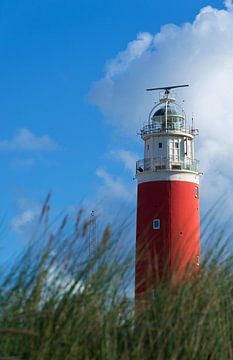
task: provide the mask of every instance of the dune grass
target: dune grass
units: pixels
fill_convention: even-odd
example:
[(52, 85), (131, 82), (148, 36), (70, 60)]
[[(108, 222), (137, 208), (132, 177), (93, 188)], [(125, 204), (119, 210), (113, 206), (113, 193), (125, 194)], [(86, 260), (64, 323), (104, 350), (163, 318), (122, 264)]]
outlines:
[[(206, 254), (207, 261), (203, 260), (200, 277), (173, 288), (168, 280), (157, 288), (153, 297), (147, 298), (143, 309), (135, 311), (133, 293), (133, 277), (134, 257), (132, 253), (122, 252), (118, 241), (122, 234), (112, 232), (109, 226), (105, 228), (99, 242), (98, 250), (93, 257), (88, 257), (88, 248), (87, 239), (90, 222), (82, 220), (81, 211), (74, 225), (70, 227), (66, 216), (53, 232), (42, 220), (39, 225), (40, 231), (36, 232), (35, 239), (13, 265), (2, 267), (0, 275), (0, 359), (55, 359), (104, 359), (108, 360), (148, 359), (233, 359), (233, 259), (225, 257), (223, 262), (216, 261), (217, 255)], [(42, 219), (46, 212), (43, 208)], [(123, 235), (127, 238), (127, 232)]]

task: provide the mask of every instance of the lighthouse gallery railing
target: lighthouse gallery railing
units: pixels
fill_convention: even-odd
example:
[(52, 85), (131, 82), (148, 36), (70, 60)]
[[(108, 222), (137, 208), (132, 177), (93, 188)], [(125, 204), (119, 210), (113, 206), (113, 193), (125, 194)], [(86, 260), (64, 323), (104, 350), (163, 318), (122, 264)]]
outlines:
[(164, 158), (160, 157), (162, 158), (156, 158), (144, 159), (137, 161), (136, 166), (136, 171), (139, 172), (169, 170), (186, 170), (195, 172), (199, 172), (199, 161), (197, 160), (193, 160), (189, 158), (187, 158), (183, 160), (175, 160), (174, 157), (168, 157)]
[(165, 133), (173, 132), (171, 133), (181, 133), (179, 132), (186, 133), (192, 135), (192, 136), (197, 135), (198, 131), (197, 129), (194, 129), (190, 127), (184, 127), (182, 126), (178, 127), (172, 126), (168, 126), (166, 129), (164, 126), (160, 126), (156, 124), (151, 124), (145, 126), (141, 129), (140, 134), (142, 137), (154, 134), (162, 133), (166, 132)]

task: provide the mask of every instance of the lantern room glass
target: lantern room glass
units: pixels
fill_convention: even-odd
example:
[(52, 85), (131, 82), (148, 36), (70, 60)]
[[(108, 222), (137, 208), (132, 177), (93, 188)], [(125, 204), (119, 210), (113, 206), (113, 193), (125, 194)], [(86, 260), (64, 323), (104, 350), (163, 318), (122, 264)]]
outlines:
[(168, 103), (166, 104), (161, 104), (159, 108), (157, 108), (155, 113), (154, 114), (151, 119), (153, 127), (154, 127), (159, 131), (173, 130), (177, 131), (181, 131), (185, 129), (185, 116), (183, 110), (176, 104), (172, 103), (172, 104)]

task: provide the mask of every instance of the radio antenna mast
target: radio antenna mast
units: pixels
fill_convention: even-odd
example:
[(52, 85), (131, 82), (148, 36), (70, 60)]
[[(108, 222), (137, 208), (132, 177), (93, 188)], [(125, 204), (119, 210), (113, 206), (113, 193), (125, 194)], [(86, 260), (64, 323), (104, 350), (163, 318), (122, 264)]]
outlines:
[(90, 217), (89, 235), (89, 257), (93, 257), (96, 253), (97, 249), (96, 230), (96, 218), (95, 213), (96, 212), (92, 211)]
[(146, 89), (146, 91), (153, 91), (160, 90), (164, 90), (166, 95), (169, 95), (171, 90), (177, 88), (189, 87), (189, 85), (185, 84), (187, 85), (178, 85), (165, 87), (151, 88)]
[(192, 112), (192, 130), (194, 130), (194, 114)]

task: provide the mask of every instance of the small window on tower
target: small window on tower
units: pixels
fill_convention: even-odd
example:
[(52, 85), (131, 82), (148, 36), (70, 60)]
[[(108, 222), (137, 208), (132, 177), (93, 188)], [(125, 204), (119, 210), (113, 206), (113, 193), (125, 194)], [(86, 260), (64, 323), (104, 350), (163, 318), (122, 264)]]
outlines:
[(153, 229), (156, 230), (160, 229), (160, 219), (154, 219), (153, 222)]
[(177, 142), (175, 142), (175, 148), (179, 148), (179, 143)]
[(159, 148), (162, 148), (162, 143), (160, 141), (159, 146)]
[(149, 150), (149, 145), (147, 145), (147, 150)]
[(199, 199), (199, 188), (197, 185), (195, 188), (195, 198)]

